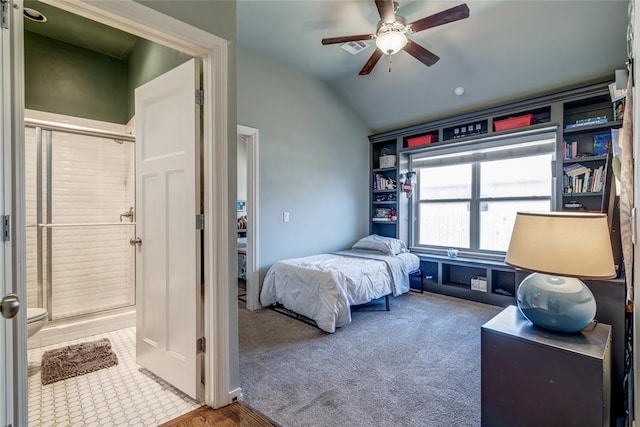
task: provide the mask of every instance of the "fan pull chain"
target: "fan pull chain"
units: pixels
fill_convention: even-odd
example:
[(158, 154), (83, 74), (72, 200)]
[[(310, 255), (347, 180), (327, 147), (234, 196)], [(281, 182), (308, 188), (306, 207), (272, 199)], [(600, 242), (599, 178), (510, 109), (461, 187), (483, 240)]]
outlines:
[(390, 53), (388, 56), (389, 59), (388, 72), (391, 72), (391, 68), (392, 58), (391, 60), (392, 55)]

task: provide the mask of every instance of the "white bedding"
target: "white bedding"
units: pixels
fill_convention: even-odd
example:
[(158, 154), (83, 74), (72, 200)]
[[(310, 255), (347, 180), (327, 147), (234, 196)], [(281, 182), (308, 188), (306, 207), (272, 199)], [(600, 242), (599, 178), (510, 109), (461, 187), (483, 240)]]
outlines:
[(419, 259), (415, 254), (403, 253), (396, 256), (378, 255), (371, 255), (358, 251), (344, 251), (339, 253), (318, 255), (281, 261), (274, 264), (267, 272), (261, 292), (261, 303), (264, 307), (279, 303), (288, 309), (314, 320), (320, 329), (332, 333), (337, 328), (351, 322), (350, 305), (360, 305), (389, 294), (396, 296), (409, 291), (408, 273), (419, 269)]

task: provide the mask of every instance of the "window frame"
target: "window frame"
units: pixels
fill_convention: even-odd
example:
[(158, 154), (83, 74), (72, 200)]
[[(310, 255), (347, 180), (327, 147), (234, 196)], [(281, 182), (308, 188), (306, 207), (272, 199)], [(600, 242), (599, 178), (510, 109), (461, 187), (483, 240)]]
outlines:
[[(448, 143), (410, 152), (408, 162), (409, 170), (416, 170), (414, 195), (408, 205), (409, 213), (409, 243), (412, 251), (446, 256), (447, 250), (453, 246), (419, 245), (419, 224), (420, 209), (423, 203), (460, 202), (469, 202), (469, 248), (456, 248), (460, 256), (492, 260), (503, 260), (506, 251), (480, 250), (480, 207), (483, 202), (500, 201), (524, 201), (549, 200), (549, 210), (553, 211), (556, 204), (556, 169), (558, 140), (557, 125), (532, 130), (516, 131), (501, 135), (483, 136), (459, 142)], [(551, 177), (549, 196), (526, 196), (480, 197), (481, 178), (481, 163), (504, 158), (517, 158), (533, 156), (547, 153), (552, 157), (549, 165)], [(437, 158), (442, 158), (440, 165), (471, 164), (471, 198), (434, 199), (421, 200), (419, 186), (419, 169), (430, 166), (438, 166)], [(517, 153), (500, 156), (501, 148), (516, 146)], [(450, 160), (457, 157), (459, 161)]]

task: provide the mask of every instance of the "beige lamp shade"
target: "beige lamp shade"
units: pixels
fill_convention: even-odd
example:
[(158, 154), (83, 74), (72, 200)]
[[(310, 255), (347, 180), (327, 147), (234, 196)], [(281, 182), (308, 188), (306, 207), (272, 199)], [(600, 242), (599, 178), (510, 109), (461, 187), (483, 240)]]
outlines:
[(608, 224), (606, 215), (589, 213), (545, 212), (518, 212), (515, 222), (505, 262), (510, 265), (531, 271), (562, 276), (598, 279), (608, 279), (616, 277)]

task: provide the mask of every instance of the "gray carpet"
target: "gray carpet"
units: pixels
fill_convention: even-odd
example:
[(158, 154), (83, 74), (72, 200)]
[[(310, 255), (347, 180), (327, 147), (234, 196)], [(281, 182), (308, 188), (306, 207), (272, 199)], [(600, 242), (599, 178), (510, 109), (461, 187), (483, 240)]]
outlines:
[[(391, 299), (391, 311), (354, 311), (351, 323), (330, 334), (270, 310), (250, 312), (240, 302), (239, 315), (240, 355), (240, 380), (245, 402), (285, 427), (312, 426), (480, 426), (480, 326), (500, 312), (502, 308), (428, 293), (422, 294), (410, 293)], [(374, 308), (384, 309), (383, 303)]]

